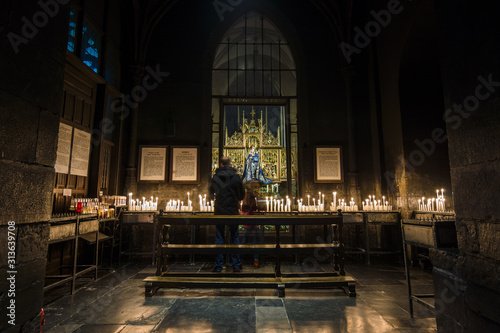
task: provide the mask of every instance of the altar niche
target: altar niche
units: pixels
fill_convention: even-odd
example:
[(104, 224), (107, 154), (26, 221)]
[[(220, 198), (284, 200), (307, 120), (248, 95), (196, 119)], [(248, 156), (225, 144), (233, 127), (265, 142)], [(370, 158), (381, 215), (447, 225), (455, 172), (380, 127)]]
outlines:
[[(230, 157), (233, 166), (242, 177), (245, 183), (258, 183), (260, 199), (266, 196), (290, 196), (287, 181), (296, 184), (297, 167), (296, 158), (296, 148), (292, 146), (287, 154), (286, 126), (285, 122), (286, 116), (286, 107), (282, 105), (224, 105), (223, 155)], [(287, 164), (291, 160), (291, 173), (289, 176)], [(253, 184), (252, 188), (257, 187)], [(296, 189), (295, 185), (291, 187)]]

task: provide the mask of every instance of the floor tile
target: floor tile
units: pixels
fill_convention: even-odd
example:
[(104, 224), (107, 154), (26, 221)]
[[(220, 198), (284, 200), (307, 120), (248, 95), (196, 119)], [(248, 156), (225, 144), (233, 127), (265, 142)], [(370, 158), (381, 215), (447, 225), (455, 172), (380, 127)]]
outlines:
[(73, 332), (76, 333), (119, 333), (125, 327), (122, 325), (85, 325)]
[(43, 332), (52, 333), (71, 333), (75, 331), (81, 327), (82, 326), (84, 326), (81, 324), (74, 324), (70, 325), (61, 325), (51, 328), (47, 328), (44, 324), (43, 328)]
[(108, 293), (104, 294), (93, 302), (89, 304), (65, 322), (67, 324), (85, 322), (90, 322), (98, 324), (116, 324), (120, 323), (137, 324), (156, 324), (161, 320), (175, 300), (175, 299), (159, 297), (149, 298), (144, 298), (144, 283), (140, 280), (129, 279)]
[(256, 329), (259, 331), (268, 331), (266, 332), (275, 331), (291, 331), (291, 327), (288, 318), (286, 310), (284, 307), (257, 307), (256, 310)]
[[(84, 332), (138, 332), (256, 332), (260, 333), (277, 332), (357, 332), (369, 333), (384, 332), (436, 332), (434, 312), (414, 301), (414, 319), (410, 321), (407, 290), (404, 267), (396, 264), (375, 263), (366, 265), (361, 261), (348, 264), (348, 271), (356, 280), (357, 297), (347, 297), (342, 289), (316, 289), (286, 288), (284, 298), (278, 297), (277, 289), (251, 289), (221, 288), (215, 289), (161, 288), (154, 297), (145, 297), (144, 278), (155, 274), (156, 268), (148, 263), (131, 263), (106, 275), (95, 282), (87, 283), (73, 295), (58, 296), (55, 292), (51, 298), (59, 298), (44, 305), (46, 316), (45, 332), (63, 333)], [(414, 293), (433, 293), (432, 272), (414, 268), (412, 272), (412, 289)], [(195, 265), (185, 262), (176, 262), (169, 266), (170, 271), (185, 272), (210, 272), (212, 261), (202, 262), (197, 257)], [(245, 272), (273, 273), (274, 268), (272, 260), (262, 260), (262, 268), (254, 269), (250, 262), (244, 268)], [(309, 267), (292, 263), (283, 263), (282, 272), (308, 272)], [(316, 271), (331, 271), (331, 264), (315, 266)]]
[(118, 333), (146, 333), (153, 332), (155, 325), (127, 325)]
[(261, 299), (256, 299), (255, 306), (258, 307), (283, 307), (283, 300), (280, 298), (274, 299), (276, 298), (269, 299), (263, 298), (259, 298)]
[(249, 298), (240, 298), (208, 297), (210, 298), (186, 299), (179, 299), (175, 302), (170, 310), (156, 330), (158, 332), (255, 332), (255, 311), (254, 300)]

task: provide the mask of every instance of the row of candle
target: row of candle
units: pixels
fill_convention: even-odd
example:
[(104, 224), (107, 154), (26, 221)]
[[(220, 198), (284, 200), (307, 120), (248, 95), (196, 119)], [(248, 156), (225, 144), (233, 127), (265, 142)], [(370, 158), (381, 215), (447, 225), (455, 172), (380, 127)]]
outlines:
[(362, 208), (363, 210), (372, 211), (392, 211), (392, 205), (389, 205), (389, 203), (385, 198), (385, 196), (382, 197), (382, 202), (381, 199), (377, 200), (375, 196), (370, 195), (369, 198), (364, 201), (363, 202)]
[[(203, 212), (213, 212), (214, 210), (214, 200), (207, 200), (206, 194), (204, 194), (203, 197), (200, 194), (199, 197), (200, 211)], [(189, 193), (188, 194), (189, 196)]]
[(339, 209), (343, 211), (358, 211), (358, 206), (355, 202), (353, 197), (351, 200), (348, 205), (345, 199), (338, 199), (338, 205), (337, 202), (337, 192), (332, 192), (332, 197), (333, 199), (330, 205), (330, 210), (332, 211), (336, 211)]
[(291, 201), (287, 195), (285, 202), (285, 199), (281, 199), (281, 200), (270, 197), (266, 197), (266, 211), (269, 212), (291, 212)]
[[(325, 195), (319, 191), (317, 200), (313, 197), (311, 206), (311, 196), (307, 195), (307, 205), (303, 204), (303, 199), (297, 199), (298, 212), (325, 212)], [(286, 199), (276, 199), (272, 197), (266, 197), (266, 212), (292, 212), (291, 199), (287, 195)], [(132, 193), (129, 193), (129, 210), (134, 211), (153, 211), (158, 209), (158, 197), (155, 202), (152, 196), (150, 201), (146, 201), (144, 196), (142, 201), (132, 199)], [(391, 211), (392, 207), (383, 195), (382, 201), (370, 195), (369, 198), (362, 202), (362, 209), (369, 211)], [(193, 212), (193, 204), (190, 198), (190, 193), (187, 191), (187, 205), (184, 205), (184, 201), (178, 200), (171, 200), (166, 204), (165, 211), (170, 212)], [(353, 199), (348, 203), (343, 199), (336, 199), (336, 192), (332, 192), (333, 200), (330, 205), (330, 211), (336, 211), (340, 209), (343, 211), (358, 211), (358, 206)], [(444, 211), (444, 197), (438, 193), (438, 199), (429, 199), (429, 205), (421, 204), (421, 200), (419, 200), (419, 210), (429, 210), (429, 207), (435, 207), (435, 209)], [(199, 207), (201, 212), (214, 212), (214, 200), (207, 200), (206, 194), (199, 196)], [(435, 201), (436, 205), (432, 206)]]
[(188, 203), (185, 207), (184, 202), (185, 201), (177, 200), (169, 200), (166, 205), (165, 210), (167, 212), (177, 211), (178, 212), (180, 211), (185, 212), (189, 212), (193, 211), (192, 201), (188, 200)]
[[(324, 198), (324, 194), (319, 191), (318, 196), (317, 204), (315, 198), (312, 199), (313, 203), (311, 206), (311, 198), (309, 194), (308, 197), (307, 205), (303, 205), (303, 199), (297, 200), (298, 208), (299, 212), (325, 212)], [(371, 211), (392, 211), (392, 204), (390, 206), (384, 195), (381, 200), (377, 200), (375, 196), (369, 195), (369, 198), (362, 202), (362, 210)], [(359, 208), (355, 201), (353, 197), (348, 203), (343, 199), (337, 199), (337, 192), (332, 192), (332, 200), (330, 204), (330, 211), (336, 211), (339, 209), (343, 211), (358, 211)]]
[(446, 201), (444, 197), (444, 189), (441, 189), (441, 195), (437, 189), (436, 191), (437, 196), (438, 197), (425, 200), (425, 197), (421, 197), (423, 198), (418, 200), (419, 206), (418, 210), (421, 211), (430, 211), (445, 212), (446, 205), (445, 202)]
[(132, 199), (132, 193), (129, 193), (128, 207), (129, 211), (156, 211), (158, 208), (158, 198), (157, 196), (155, 201), (152, 195), (150, 200), (146, 200), (145, 196), (144, 198), (143, 196), (142, 201), (138, 199)]
[(352, 197), (351, 200), (348, 205), (343, 198), (338, 200), (338, 205), (335, 205), (334, 207), (333, 203), (331, 204), (330, 209), (331, 211), (335, 211), (339, 209), (343, 211), (358, 211), (358, 205), (356, 205), (354, 200)]
[[(190, 199), (190, 192), (187, 192), (187, 205), (184, 205), (184, 201), (178, 200), (170, 200), (166, 206), (165, 211), (170, 212), (191, 212), (194, 210), (193, 203)], [(214, 200), (207, 200), (206, 194), (202, 195), (199, 195), (199, 211), (204, 212), (214, 212)]]
[(298, 199), (297, 201), (298, 207), (298, 211), (301, 212), (324, 212), (325, 210), (324, 199), (325, 195), (320, 192), (318, 194), (318, 199), (316, 203), (316, 198), (312, 198), (313, 203), (311, 206), (311, 198), (309, 194), (308, 196), (307, 205), (303, 204), (303, 199)]
[[(130, 211), (156, 211), (158, 208), (158, 197), (154, 202), (153, 197), (148, 201), (143, 197), (141, 202), (138, 198), (137, 200), (132, 199), (132, 193), (129, 193), (129, 198), (128, 203)], [(165, 211), (170, 212), (193, 212), (193, 203), (190, 199), (190, 192), (187, 193), (188, 197), (187, 203), (185, 206), (184, 201), (178, 200), (169, 200), (165, 207)], [(200, 211), (210, 212), (214, 212), (214, 200), (208, 201), (205, 194), (203, 197), (200, 194)]]
[(187, 192), (187, 204), (185, 207), (184, 202), (185, 201), (178, 200), (174, 200), (172, 199), (168, 201), (165, 207), (165, 211), (168, 212), (181, 212), (179, 211), (185, 212), (189, 212), (193, 211), (193, 207), (192, 202), (190, 199), (190, 194), (191, 193)]

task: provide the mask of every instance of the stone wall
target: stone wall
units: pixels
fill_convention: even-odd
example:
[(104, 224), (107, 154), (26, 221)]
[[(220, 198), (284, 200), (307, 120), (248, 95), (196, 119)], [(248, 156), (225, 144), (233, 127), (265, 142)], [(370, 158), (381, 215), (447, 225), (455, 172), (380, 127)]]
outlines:
[(440, 308), (437, 314), (438, 330), (445, 332), (498, 332), (500, 328), (500, 249), (498, 241), (500, 234), (500, 207), (498, 203), (498, 184), (500, 180), (500, 115), (499, 111), (500, 67), (498, 59), (500, 24), (495, 15), (500, 9), (499, 2), (463, 0), (436, 2), (440, 32), (440, 51), (444, 94), (446, 113), (452, 183), (457, 219), (456, 225), (460, 253), (452, 254), (439, 251), (433, 253), (433, 263), (435, 267), (435, 289)]
[[(13, 298), (16, 305), (14, 326), (6, 322), (12, 318), (1, 316), (0, 331), (19, 331), (23, 324), (30, 321), (38, 315), (42, 306), (44, 281), (49, 229), (46, 221), (51, 217), (52, 199), (59, 119), (58, 113), (62, 102), (62, 90), (68, 26), (68, 7), (60, 4), (69, 1), (35, 1), (21, 0), (2, 6), (0, 33), (0, 71), (2, 75), (0, 82), (0, 256), (0, 269), (2, 278), (0, 292), (0, 307), (3, 314)], [(7, 234), (9, 221), (15, 221), (16, 248), (15, 253), (15, 297), (10, 297), (7, 292), (7, 281), (2, 277), (6, 276), (7, 266)]]

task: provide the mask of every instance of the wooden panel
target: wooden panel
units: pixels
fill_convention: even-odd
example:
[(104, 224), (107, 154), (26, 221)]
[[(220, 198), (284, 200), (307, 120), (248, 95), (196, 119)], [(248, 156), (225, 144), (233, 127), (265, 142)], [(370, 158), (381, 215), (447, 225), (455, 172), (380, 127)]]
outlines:
[(65, 93), (65, 104), (63, 114), (64, 114), (64, 118), (71, 121), (73, 120), (75, 104), (75, 95), (67, 91)]
[(73, 121), (78, 124), (82, 124), (83, 103), (84, 103), (82, 99), (80, 97), (76, 97), (75, 108), (74, 114)]
[(91, 101), (93, 94), (93, 90), (96, 84), (97, 83), (93, 82), (85, 75), (78, 70), (67, 65), (65, 76), (65, 86), (73, 91), (75, 95), (79, 96), (86, 97)]
[(89, 128), (91, 127), (92, 109), (92, 104), (87, 101), (84, 100), (82, 103), (83, 110), (81, 111), (83, 112), (82, 117), (82, 125)]
[(73, 175), (69, 175), (68, 180), (67, 188), (74, 189), (76, 189), (76, 186), (77, 176)]
[[(60, 111), (60, 116), (65, 119), (65, 123), (79, 129), (88, 131), (92, 129), (92, 125), (95, 102), (95, 93), (98, 82), (94, 80), (97, 77), (89, 76), (80, 70), (79, 65), (81, 65), (80, 60), (76, 60), (78, 65), (73, 64), (70, 56), (67, 60), (64, 81), (64, 102)], [(87, 177), (76, 176), (74, 175), (56, 174), (54, 182), (54, 188), (53, 213), (63, 213), (68, 211), (72, 197), (87, 197)], [(72, 196), (63, 197), (63, 189), (71, 189)], [(119, 96), (119, 92), (115, 93)]]
[(65, 188), (67, 182), (68, 176), (67, 174), (56, 173), (56, 183), (55, 187), (58, 188)]
[(60, 194), (54, 194), (53, 203), (53, 212), (56, 213), (60, 213), (65, 211), (66, 209), (66, 202), (65, 197), (64, 197)]
[(84, 190), (86, 187), (86, 177), (80, 176), (77, 177), (76, 188), (79, 189)]

